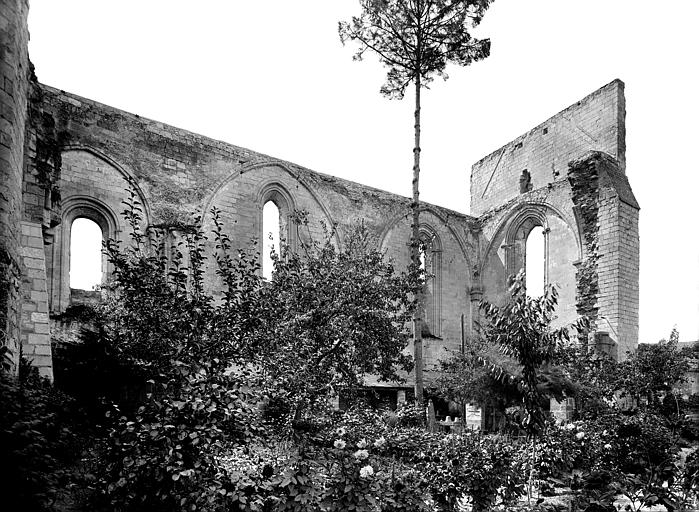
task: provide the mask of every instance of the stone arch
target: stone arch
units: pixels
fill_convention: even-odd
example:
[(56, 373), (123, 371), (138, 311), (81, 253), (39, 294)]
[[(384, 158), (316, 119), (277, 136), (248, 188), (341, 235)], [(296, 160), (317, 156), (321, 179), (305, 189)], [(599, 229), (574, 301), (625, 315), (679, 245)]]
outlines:
[(280, 233), (291, 251), (295, 251), (297, 246), (297, 232), (292, 226), (292, 217), (297, 208), (293, 196), (282, 184), (275, 180), (269, 180), (260, 187), (257, 194), (256, 203), (258, 207), (257, 218), (257, 222), (258, 230), (263, 237), (263, 208), (267, 202), (272, 201), (279, 208), (281, 222)]
[[(325, 234), (319, 222), (333, 226), (333, 220), (325, 206), (302, 178), (285, 165), (277, 162), (258, 162), (233, 172), (222, 181), (204, 203), (204, 214), (201, 219), (201, 229), (208, 234), (214, 229), (213, 218), (211, 212), (214, 207), (219, 211), (219, 221), (223, 230), (230, 240), (232, 251), (256, 252), (261, 254), (261, 243), (264, 204), (268, 201), (273, 201), (280, 210), (280, 215), (287, 228), (284, 232), (291, 250), (295, 250), (300, 243), (310, 238), (321, 241)], [(220, 278), (216, 275), (214, 265), (210, 265), (207, 269), (205, 279), (206, 287), (216, 294), (221, 288)], [(292, 218), (295, 210), (304, 210), (308, 212), (309, 224), (301, 229), (296, 229), (293, 225)], [(207, 252), (212, 255), (217, 251), (215, 244), (210, 241), (207, 245)], [(340, 242), (338, 234), (333, 231), (333, 241), (339, 248)], [(256, 246), (250, 245), (253, 240), (257, 242)], [(209, 261), (216, 261), (213, 257)]]
[(75, 151), (83, 151), (90, 154), (99, 159), (113, 168), (118, 171), (135, 192), (142, 206), (145, 219), (148, 225), (152, 216), (149, 203), (143, 190), (140, 186), (137, 178), (132, 172), (116, 160), (99, 149), (92, 146), (76, 143), (64, 145), (63, 153)]
[[(453, 236), (459, 247), (462, 255), (466, 261), (469, 268), (472, 268), (470, 258), (464, 242), (453, 227), (448, 223), (448, 219), (443, 215), (438, 210), (427, 205), (420, 208), (420, 214), (427, 213), (434, 215), (448, 231)], [(378, 238), (378, 247), (380, 248), (384, 246), (386, 238), (397, 226), (400, 222), (408, 218), (409, 214), (396, 215), (389, 223), (387, 223), (381, 232)], [(421, 228), (425, 223), (421, 219)]]
[[(73, 221), (79, 218), (86, 218), (96, 223), (102, 231), (102, 241), (105, 242), (109, 239), (120, 239), (121, 231), (117, 216), (111, 207), (105, 203), (89, 196), (77, 196), (73, 195), (64, 201), (62, 210), (60, 226), (56, 230), (52, 251), (49, 285), (49, 307), (52, 312), (61, 313), (70, 305), (71, 294), (69, 274), (70, 270), (70, 249), (71, 233)], [(106, 258), (102, 257), (102, 281), (110, 274), (111, 268)]]
[(534, 226), (542, 226), (544, 234), (544, 254), (545, 262), (544, 283), (555, 285), (559, 293), (558, 318), (556, 325), (564, 325), (573, 321), (577, 318), (576, 307), (576, 262), (580, 259), (581, 249), (579, 232), (569, 218), (563, 215), (551, 204), (534, 202), (521, 205), (504, 214), (488, 245), (480, 264), (486, 300), (496, 303), (502, 303), (508, 299), (508, 278), (525, 266), (526, 239)]
[[(216, 199), (226, 187), (230, 185), (233, 181), (249, 173), (267, 168), (277, 168), (290, 177), (302, 187), (304, 192), (310, 195), (313, 199), (315, 204), (320, 210), (325, 218), (330, 223), (330, 227), (334, 226), (335, 222), (329, 210), (315, 191), (306, 182), (299, 174), (294, 172), (285, 162), (277, 160), (264, 160), (246, 164), (223, 179), (214, 189), (209, 196), (204, 202), (204, 206), (202, 218), (202, 224), (209, 213)], [(256, 195), (258, 204), (266, 186), (271, 186), (274, 191), (275, 182), (281, 188), (276, 190), (284, 190), (286, 195), (281, 196), (290, 199), (295, 206), (290, 211), (298, 208), (294, 199), (294, 195), (285, 187), (279, 184), (278, 180), (269, 180), (258, 189)], [(341, 239), (336, 231), (333, 236), (338, 248), (341, 247)]]
[[(70, 257), (70, 246), (72, 222), (77, 218), (82, 217), (92, 220), (101, 228), (103, 241), (111, 238), (127, 242), (121, 219), (122, 203), (130, 192), (134, 191), (142, 209), (142, 228), (146, 228), (150, 219), (150, 208), (145, 196), (134, 175), (118, 162), (97, 148), (80, 144), (66, 145), (62, 153), (63, 165), (60, 184), (62, 193), (61, 221), (54, 230), (54, 241), (47, 264), (49, 291), (49, 307), (52, 312), (62, 313), (69, 306), (71, 293), (69, 279)], [(102, 274), (104, 279), (111, 271), (105, 258), (103, 259)]]
[[(442, 281), (443, 277), (442, 258), (442, 254), (443, 248), (441, 238), (436, 229), (429, 224), (420, 222), (420, 239), (425, 245), (426, 252), (429, 251), (429, 255), (426, 259), (426, 271), (428, 278), (425, 287), (425, 312), (424, 321), (428, 329), (430, 334), (436, 337), (441, 337), (442, 331), (441, 327), (442, 321)], [(429, 268), (427, 265), (429, 261)]]
[[(529, 204), (520, 209), (512, 216), (507, 224), (504, 242), (506, 257), (505, 261), (507, 274), (510, 275), (517, 273), (521, 268), (525, 268), (526, 260), (526, 242), (531, 231), (538, 226), (543, 228), (544, 238), (544, 258), (547, 263), (549, 261), (548, 252), (548, 239), (549, 227), (547, 217), (543, 208)], [(546, 264), (544, 274), (544, 283), (548, 285), (548, 264)]]
[[(436, 325), (428, 326), (432, 336), (425, 337), (423, 348), (423, 358), (426, 368), (435, 368), (438, 361), (445, 356), (445, 348), (451, 350), (460, 350), (462, 326), (470, 325), (472, 316), (470, 294), (470, 290), (473, 285), (470, 258), (464, 248), (464, 242), (457, 234), (446, 215), (440, 210), (427, 207), (421, 209), (421, 233), (435, 235), (435, 249), (438, 249), (441, 282), (437, 283), (437, 288), (433, 308)], [(411, 232), (411, 218), (407, 210), (407, 201), (403, 215), (397, 215), (384, 225), (379, 240), (379, 249), (383, 251), (387, 257), (393, 259), (395, 268), (402, 271), (410, 262), (409, 240)], [(426, 313), (425, 318), (430, 318)]]
[[(549, 215), (557, 216), (574, 234), (578, 261), (582, 256), (582, 248), (580, 234), (577, 223), (573, 222), (557, 208), (550, 204), (541, 202), (530, 202), (519, 206), (507, 215), (501, 222), (485, 249), (483, 258), (479, 266), (479, 273), (483, 273), (488, 263), (488, 258), (498, 244), (513, 244), (517, 239), (519, 229), (527, 230), (526, 236), (535, 225), (541, 225), (545, 230), (549, 228)], [(519, 233), (520, 238), (523, 233)]]

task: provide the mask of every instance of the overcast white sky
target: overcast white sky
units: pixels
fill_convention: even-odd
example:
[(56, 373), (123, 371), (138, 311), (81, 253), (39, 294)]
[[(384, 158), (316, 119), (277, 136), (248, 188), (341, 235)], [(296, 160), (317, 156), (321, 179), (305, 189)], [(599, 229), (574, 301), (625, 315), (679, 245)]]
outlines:
[[(138, 114), (274, 156), (320, 171), (404, 195), (410, 195), (412, 134), (412, 100), (389, 101), (378, 94), (385, 72), (374, 59), (352, 62), (353, 47), (342, 48), (337, 35), (337, 22), (359, 12), (358, 0), (197, 0), (30, 0), (30, 55), (41, 82)], [(471, 164), (616, 77), (626, 82), (627, 112), (627, 173), (641, 207), (640, 341), (652, 342), (666, 336), (677, 325), (682, 341), (699, 339), (699, 177), (695, 150), (699, 136), (699, 74), (697, 68), (699, 2), (691, 0), (495, 0), (477, 33), (492, 40), (491, 58), (467, 68), (450, 67), (448, 82), (436, 81), (423, 97), (423, 156), (422, 199), (468, 214), (469, 174)]]

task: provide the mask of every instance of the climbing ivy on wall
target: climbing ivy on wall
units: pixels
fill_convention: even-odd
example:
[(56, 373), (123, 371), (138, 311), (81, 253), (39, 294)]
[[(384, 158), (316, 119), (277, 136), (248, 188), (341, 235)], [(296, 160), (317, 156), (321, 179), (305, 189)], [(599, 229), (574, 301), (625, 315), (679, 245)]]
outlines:
[[(589, 319), (593, 326), (598, 314), (597, 299), (599, 294), (598, 265), (599, 256), (598, 251), (599, 230), (598, 223), (598, 174), (599, 156), (579, 161), (571, 162), (568, 173), (568, 178), (571, 185), (574, 207), (581, 231), (584, 257), (577, 269), (576, 276), (577, 289), (576, 298), (576, 309), (578, 314)], [(586, 341), (587, 332), (580, 332), (581, 341)]]
[(31, 132), (28, 136), (33, 136), (35, 144), (35, 152), (33, 160), (33, 165), (38, 183), (46, 192), (44, 206), (53, 209), (60, 206), (61, 195), (59, 186), (62, 166), (62, 153), (69, 139), (68, 133), (64, 130), (59, 129), (60, 124), (52, 114), (44, 111), (40, 108), (42, 92), (35, 82), (29, 106), (29, 124)]

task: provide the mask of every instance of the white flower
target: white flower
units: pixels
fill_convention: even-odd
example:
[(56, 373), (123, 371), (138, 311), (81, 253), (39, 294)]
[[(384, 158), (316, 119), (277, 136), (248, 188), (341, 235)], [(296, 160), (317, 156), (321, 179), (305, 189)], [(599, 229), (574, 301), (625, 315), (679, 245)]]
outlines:
[(566, 431), (567, 430), (571, 430), (575, 429), (575, 425), (572, 423), (570, 423), (565, 426)]
[(357, 444), (357, 448), (363, 449), (366, 448), (366, 447), (368, 443), (367, 443), (366, 439), (362, 438)]
[(374, 475), (374, 471), (371, 465), (366, 465), (360, 469), (360, 477), (362, 478), (366, 478), (370, 477)]
[(611, 450), (612, 446), (612, 445), (608, 443), (604, 445), (604, 449), (609, 450)]
[(585, 437), (585, 433), (583, 432), (579, 432), (575, 435), (576, 439), (578, 439), (579, 440)]
[(336, 434), (337, 432), (338, 436), (343, 436), (346, 434), (346, 430), (344, 427), (340, 427), (336, 429)]
[(339, 439), (334, 442), (334, 447), (337, 449), (344, 449), (346, 445), (345, 441)]
[(359, 460), (363, 460), (368, 458), (369, 456), (368, 451), (363, 449), (360, 449), (354, 453), (354, 457)]
[(385, 436), (382, 436), (376, 440), (373, 444), (374, 447), (379, 448), (386, 444), (386, 439), (383, 437)]

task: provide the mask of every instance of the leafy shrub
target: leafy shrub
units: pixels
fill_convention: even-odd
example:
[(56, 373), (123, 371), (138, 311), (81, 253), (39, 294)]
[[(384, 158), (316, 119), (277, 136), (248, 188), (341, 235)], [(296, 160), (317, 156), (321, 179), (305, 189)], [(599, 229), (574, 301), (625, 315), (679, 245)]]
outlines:
[(53, 510), (53, 504), (59, 499), (70, 481), (70, 467), (81, 454), (80, 426), (74, 421), (78, 412), (69, 398), (54, 388), (23, 360), (18, 378), (0, 370), (0, 454), (0, 487), (3, 497), (3, 504), (9, 510), (38, 511)]
[(406, 402), (399, 407), (396, 412), (396, 416), (399, 426), (406, 427), (418, 427), (425, 424), (425, 407), (416, 402), (414, 403), (408, 403)]
[(523, 467), (517, 463), (517, 448), (505, 439), (498, 436), (458, 435), (447, 435), (441, 439), (437, 449), (427, 461), (423, 470), (431, 492), (435, 502), (445, 510), (455, 510), (458, 501), (464, 494), (470, 499), (474, 511), (488, 511), (499, 500), (505, 503), (517, 501), (524, 491), (525, 472)]
[[(250, 251), (234, 252), (219, 217), (214, 210), (216, 259), (224, 290), (218, 301), (204, 291), (203, 276), (205, 237), (200, 231), (185, 232), (180, 242), (170, 240), (171, 254), (163, 254), (163, 237), (170, 235), (157, 230), (142, 234), (140, 209), (132, 196), (124, 213), (132, 228), (132, 245), (123, 249), (114, 240), (107, 243), (106, 252), (113, 269), (107, 302), (100, 307), (92, 338), (84, 336), (81, 344), (64, 348), (83, 360), (74, 366), (91, 381), (99, 375), (90, 364), (114, 377), (114, 388), (95, 386), (96, 403), (114, 401), (109, 413), (105, 449), (100, 454), (103, 469), (99, 482), (103, 492), (94, 505), (118, 511), (153, 510), (240, 510), (295, 509), (300, 502), (310, 507), (339, 500), (339, 490), (351, 485), (357, 491), (344, 497), (347, 505), (373, 506), (379, 484), (353, 458), (334, 456), (331, 447), (319, 445), (310, 448), (324, 466), (309, 458), (306, 438), (315, 439), (326, 424), (312, 415), (339, 386), (356, 385), (367, 371), (385, 378), (396, 378), (397, 365), (409, 370), (409, 360), (401, 352), (407, 342), (404, 323), (412, 282), (408, 276), (396, 274), (379, 252), (367, 249), (367, 232), (360, 230), (347, 239), (341, 252), (331, 244), (303, 244), (304, 254), (276, 258), (274, 279), (263, 283), (255, 255)], [(259, 461), (247, 472), (231, 470), (231, 454), (285, 435), (298, 442), (298, 454), (287, 461)], [(322, 489), (313, 482), (316, 475), (322, 475)]]

